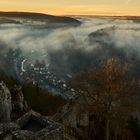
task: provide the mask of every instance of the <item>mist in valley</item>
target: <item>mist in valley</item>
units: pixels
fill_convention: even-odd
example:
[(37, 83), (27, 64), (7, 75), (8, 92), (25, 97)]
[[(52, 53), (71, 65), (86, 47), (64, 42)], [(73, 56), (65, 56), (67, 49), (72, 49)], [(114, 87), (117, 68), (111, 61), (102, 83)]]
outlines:
[[(45, 27), (44, 25), (34, 26), (36, 25), (16, 24), (11, 23), (5, 24), (0, 24), (0, 60), (0, 67), (6, 73), (11, 75), (15, 69), (14, 66), (8, 65), (7, 58), (10, 58), (9, 50), (18, 50), (20, 53), (20, 58), (22, 57), (23, 60), (26, 59), (25, 66), (26, 69), (26, 63), (35, 64), (36, 60), (43, 61), (48, 65), (50, 70), (61, 79), (66, 79), (74, 77), (78, 74), (84, 72), (94, 69), (106, 59), (112, 57), (117, 57), (121, 61), (126, 61), (133, 65), (132, 72), (133, 76), (140, 75), (140, 70), (139, 66), (140, 62), (140, 23), (132, 20), (119, 19), (105, 18), (77, 17), (83, 23), (79, 26), (75, 27), (62, 27), (58, 28), (50, 27)], [(19, 61), (18, 59), (14, 61)]]

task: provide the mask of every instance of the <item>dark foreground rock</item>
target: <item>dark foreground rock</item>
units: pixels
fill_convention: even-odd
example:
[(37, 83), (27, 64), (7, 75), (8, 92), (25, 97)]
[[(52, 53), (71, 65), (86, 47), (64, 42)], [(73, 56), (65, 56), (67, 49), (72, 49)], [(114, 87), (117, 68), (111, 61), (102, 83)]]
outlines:
[(55, 122), (51, 120), (47, 117), (40, 115), (40, 114), (33, 111), (31, 111), (23, 115), (23, 116), (13, 123), (4, 123), (0, 125), (0, 140), (63, 140), (64, 138), (64, 130), (62, 125)]
[(11, 117), (10, 117), (12, 109), (11, 96), (9, 89), (7, 88), (4, 82), (0, 82), (0, 124), (2, 122), (6, 122), (4, 123), (9, 122), (11, 121)]

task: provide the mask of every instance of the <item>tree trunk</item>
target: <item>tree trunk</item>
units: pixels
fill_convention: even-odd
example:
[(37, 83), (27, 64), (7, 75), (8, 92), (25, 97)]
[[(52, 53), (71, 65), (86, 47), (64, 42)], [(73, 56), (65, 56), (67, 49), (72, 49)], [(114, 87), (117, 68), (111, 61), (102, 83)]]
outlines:
[(110, 122), (111, 121), (107, 120), (106, 124), (106, 128), (105, 132), (106, 130), (105, 136), (105, 140), (109, 140), (110, 138)]

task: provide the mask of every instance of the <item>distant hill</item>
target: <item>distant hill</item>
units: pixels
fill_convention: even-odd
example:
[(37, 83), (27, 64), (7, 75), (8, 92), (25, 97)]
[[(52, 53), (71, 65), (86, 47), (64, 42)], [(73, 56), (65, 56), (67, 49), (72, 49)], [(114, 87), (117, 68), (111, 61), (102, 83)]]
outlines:
[(55, 24), (60, 24), (73, 25), (77, 26), (81, 24), (81, 22), (73, 18), (64, 16), (56, 16), (39, 13), (25, 12), (0, 12), (0, 18), (12, 19), (16, 19), (16, 21), (19, 20), (28, 20), (33, 21), (44, 22), (48, 24), (50, 23)]

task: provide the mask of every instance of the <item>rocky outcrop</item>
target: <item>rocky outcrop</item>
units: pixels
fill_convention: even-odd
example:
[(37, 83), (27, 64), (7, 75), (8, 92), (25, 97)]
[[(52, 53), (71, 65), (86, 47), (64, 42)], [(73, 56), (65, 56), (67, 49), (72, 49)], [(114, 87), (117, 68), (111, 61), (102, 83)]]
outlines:
[(11, 116), (12, 106), (11, 99), (11, 95), (9, 90), (4, 83), (5, 82), (1, 82), (0, 85), (0, 123), (9, 122), (11, 121), (10, 114)]
[(28, 107), (27, 103), (24, 99), (24, 96), (22, 92), (22, 87), (18, 85), (14, 85), (13, 89), (11, 91), (12, 99), (13, 109), (16, 110), (21, 111), (21, 112), (28, 109)]
[[(11, 93), (3, 82), (1, 82), (0, 85), (0, 140), (70, 140), (69, 136), (65, 135), (65, 129), (62, 124), (57, 123), (47, 117), (33, 111), (32, 110), (27, 113), (21, 115), (21, 111), (23, 113), (27, 108), (22, 91), (20, 86), (15, 85), (11, 91)], [(16, 121), (10, 122), (13, 114), (18, 118)], [(21, 117), (17, 117), (19, 116), (19, 113)]]
[(0, 125), (0, 137), (2, 140), (6, 138), (10, 138), (7, 140), (64, 140), (64, 136), (63, 131), (64, 133), (63, 127), (62, 125), (55, 122), (51, 120), (47, 117), (40, 115), (40, 114), (33, 111), (31, 111), (27, 113), (20, 118), (14, 123), (8, 123), (7, 125), (3, 124)]
[(19, 127), (20, 126), (15, 123), (1, 123), (0, 126), (0, 140), (12, 140), (12, 136), (13, 138), (12, 133), (12, 132), (16, 131), (21, 128)]
[(21, 86), (19, 86), (15, 85), (11, 90), (11, 94), (8, 88), (6, 86), (4, 82), (0, 82), (0, 123), (5, 123), (6, 121), (6, 123), (11, 121), (11, 119), (13, 120), (14, 118), (14, 120), (18, 118), (26, 112), (28, 111), (28, 107), (27, 103), (24, 99), (24, 96), (23, 95)]
[(12, 104), (12, 119), (16, 119), (26, 112), (28, 111), (28, 106), (26, 100), (25, 102), (24, 96), (22, 92), (22, 87), (19, 85), (14, 85), (14, 86), (11, 90)]

